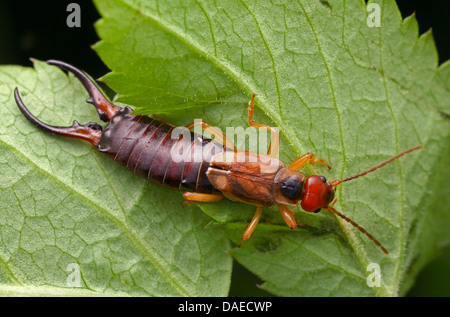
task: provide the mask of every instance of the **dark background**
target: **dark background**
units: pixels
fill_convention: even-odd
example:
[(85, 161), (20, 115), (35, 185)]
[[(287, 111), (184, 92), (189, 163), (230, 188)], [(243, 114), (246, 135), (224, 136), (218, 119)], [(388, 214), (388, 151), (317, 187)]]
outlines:
[[(81, 67), (95, 78), (102, 77), (108, 70), (94, 51), (90, 47), (99, 40), (93, 25), (100, 17), (93, 3), (89, 0), (72, 0), (6, 1), (2, 0), (0, 4), (0, 41), (1, 45), (0, 64), (17, 64), (30, 66), (29, 57), (45, 60), (50, 58), (63, 60)], [(440, 63), (450, 59), (449, 23), (450, 15), (450, 0), (430, 0), (426, 1), (396, 0), (403, 17), (407, 17), (415, 11), (419, 26), (420, 35), (432, 28), (435, 41), (439, 54)], [(66, 24), (67, 14), (66, 9), (69, 2), (78, 3), (81, 7), (81, 28), (69, 28)]]
[[(85, 70), (94, 78), (99, 78), (109, 71), (90, 46), (99, 41), (93, 25), (100, 17), (94, 6), (90, 0), (52, 0), (6, 1), (2, 0), (0, 4), (0, 64), (17, 64), (31, 67), (30, 56), (42, 60), (57, 59), (69, 62)], [(450, 59), (450, 43), (449, 39), (450, 21), (450, 1), (446, 0), (414, 1), (408, 0), (396, 0), (399, 8), (404, 18), (415, 12), (419, 25), (419, 33), (421, 34), (432, 28), (435, 41), (439, 56), (440, 64)], [(450, 248), (447, 248), (439, 258), (428, 266), (419, 276), (416, 284), (409, 294), (411, 296), (450, 296)], [(271, 296), (258, 288), (254, 286), (263, 282), (239, 265), (235, 263), (230, 293), (231, 296)], [(66, 9), (69, 2), (78, 3), (81, 7), (81, 28), (70, 28), (65, 24), (68, 13)]]

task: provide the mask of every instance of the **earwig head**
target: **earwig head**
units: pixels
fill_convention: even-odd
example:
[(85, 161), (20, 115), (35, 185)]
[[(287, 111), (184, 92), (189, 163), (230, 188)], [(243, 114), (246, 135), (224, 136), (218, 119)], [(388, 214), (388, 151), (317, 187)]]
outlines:
[(337, 215), (357, 228), (383, 250), (387, 254), (389, 253), (385, 247), (361, 226), (353, 220), (337, 211), (333, 206), (336, 201), (334, 198), (336, 189), (336, 186), (341, 183), (338, 181), (327, 182), (324, 176), (312, 175), (306, 179), (303, 188), (304, 188), (304, 192), (301, 205), (304, 210), (310, 212), (319, 212), (322, 208)]
[(333, 187), (331, 183), (327, 182), (326, 178), (323, 176), (313, 175), (308, 177), (304, 183), (303, 188), (304, 193), (301, 204), (302, 208), (303, 209), (308, 212), (319, 212), (321, 208), (325, 208), (329, 206), (332, 202), (334, 198), (335, 194), (335, 187)]
[(302, 173), (288, 169), (281, 169), (278, 173), (275, 182), (278, 187), (274, 193), (275, 200), (279, 203), (294, 206), (301, 200), (301, 205), (304, 210), (310, 212), (318, 212), (322, 208), (329, 206), (333, 200), (335, 193), (335, 187), (332, 186), (331, 183), (327, 182), (324, 176), (313, 175), (305, 179), (305, 175)]
[(368, 174), (390, 163), (400, 157), (415, 150), (423, 148), (420, 146), (416, 146), (416, 147), (406, 150), (375, 166), (359, 173), (340, 180), (334, 180), (327, 182), (325, 178), (326, 177), (314, 175), (307, 178), (303, 185), (303, 190), (301, 206), (305, 211), (312, 212), (319, 212), (323, 208), (330, 212), (331, 212), (348, 222), (357, 228), (376, 244), (376, 245), (380, 247), (384, 253), (389, 254), (388, 250), (366, 230), (353, 220), (339, 212), (333, 207), (335, 200), (333, 201), (335, 195), (336, 187), (342, 183)]
[(422, 146), (418, 146), (402, 152), (379, 164), (366, 170), (346, 178), (339, 180), (334, 180), (327, 182), (325, 178), (326, 177), (314, 175), (307, 178), (303, 186), (304, 195), (303, 196), (301, 206), (305, 211), (314, 212), (318, 212), (322, 208), (326, 208), (332, 204), (337, 186), (342, 183), (368, 174), (390, 163), (396, 159), (415, 150), (422, 148)]

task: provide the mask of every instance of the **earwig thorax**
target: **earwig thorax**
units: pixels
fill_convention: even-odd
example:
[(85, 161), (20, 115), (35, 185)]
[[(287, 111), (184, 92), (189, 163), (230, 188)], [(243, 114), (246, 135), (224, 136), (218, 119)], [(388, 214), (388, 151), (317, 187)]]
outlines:
[(291, 170), (283, 167), (277, 173), (275, 177), (274, 182), (273, 194), (274, 198), (277, 203), (292, 206), (296, 206), (299, 200), (301, 200), (303, 196), (305, 175), (303, 173)]

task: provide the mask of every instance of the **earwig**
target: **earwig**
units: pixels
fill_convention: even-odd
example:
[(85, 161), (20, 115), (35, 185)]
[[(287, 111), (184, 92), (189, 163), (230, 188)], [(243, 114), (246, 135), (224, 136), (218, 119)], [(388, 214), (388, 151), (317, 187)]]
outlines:
[(302, 224), (295, 219), (294, 212), (287, 206), (296, 206), (299, 202), (303, 210), (316, 213), (323, 209), (333, 213), (356, 227), (387, 254), (388, 250), (366, 230), (354, 221), (334, 209), (336, 187), (342, 183), (368, 174), (404, 155), (423, 147), (417, 146), (407, 150), (369, 169), (349, 177), (338, 180), (327, 181), (324, 176), (314, 175), (307, 177), (299, 171), (306, 163), (313, 164), (319, 163), (331, 169), (324, 159), (316, 158), (313, 153), (308, 153), (294, 160), (288, 167), (276, 158), (279, 148), (279, 134), (275, 128), (252, 120), (256, 94), (253, 95), (248, 108), (248, 122), (250, 126), (270, 131), (272, 135), (267, 155), (246, 151), (236, 150), (232, 141), (218, 129), (205, 122), (196, 122), (186, 125), (185, 129), (190, 129), (197, 125), (214, 136), (214, 140), (190, 131), (188, 137), (183, 135), (173, 138), (174, 126), (161, 120), (139, 115), (133, 115), (130, 107), (121, 108), (111, 103), (102, 93), (92, 80), (82, 70), (61, 61), (49, 60), (48, 64), (57, 66), (73, 73), (81, 82), (91, 96), (86, 101), (95, 107), (101, 120), (108, 122), (104, 129), (97, 123), (80, 124), (76, 121), (69, 127), (62, 127), (45, 124), (32, 115), (22, 102), (17, 87), (14, 92), (16, 103), (26, 118), (37, 127), (45, 131), (58, 135), (86, 140), (103, 152), (138, 175), (152, 182), (174, 190), (183, 191), (184, 203), (216, 202), (225, 198), (235, 202), (240, 202), (256, 206), (256, 211), (252, 220), (245, 230), (239, 245), (250, 237), (258, 224), (262, 213), (262, 208), (276, 204), (284, 221), (291, 229), (295, 229)]

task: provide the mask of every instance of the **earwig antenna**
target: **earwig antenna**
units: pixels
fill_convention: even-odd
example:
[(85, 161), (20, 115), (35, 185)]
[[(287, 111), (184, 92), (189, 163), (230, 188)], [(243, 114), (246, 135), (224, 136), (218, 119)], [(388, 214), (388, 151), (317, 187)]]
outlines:
[(325, 209), (337, 215), (345, 220), (357, 228), (363, 233), (378, 246), (382, 249), (385, 254), (389, 254), (389, 251), (376, 239), (369, 232), (354, 221), (346, 216), (342, 214), (330, 206), (329, 206), (325, 208)]
[(376, 170), (390, 163), (396, 159), (402, 156), (415, 150), (420, 149), (424, 146), (420, 145), (415, 147), (414, 147), (402, 152), (379, 164), (367, 170), (361, 172), (352, 176), (340, 180), (336, 180), (330, 181), (330, 183), (334, 188), (343, 182), (344, 182), (363, 176)]

